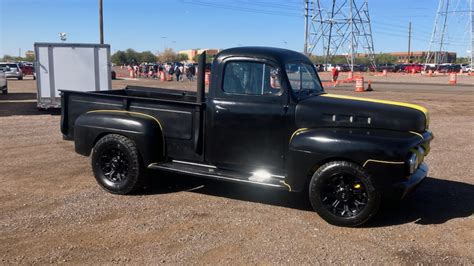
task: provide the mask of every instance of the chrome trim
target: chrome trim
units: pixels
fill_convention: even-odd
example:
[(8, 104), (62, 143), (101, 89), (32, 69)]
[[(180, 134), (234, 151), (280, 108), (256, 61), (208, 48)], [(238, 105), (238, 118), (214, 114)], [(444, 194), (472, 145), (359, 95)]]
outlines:
[(177, 163), (185, 164), (190, 165), (199, 166), (208, 168), (217, 169), (217, 167), (212, 165), (201, 164), (197, 163), (182, 161), (176, 160), (172, 160), (172, 162)]

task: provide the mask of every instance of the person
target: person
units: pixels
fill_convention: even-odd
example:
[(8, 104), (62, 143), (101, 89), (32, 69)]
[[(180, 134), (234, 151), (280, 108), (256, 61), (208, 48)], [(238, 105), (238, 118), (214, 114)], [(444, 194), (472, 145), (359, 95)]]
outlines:
[(181, 71), (180, 67), (178, 66), (176, 66), (175, 73), (176, 77), (176, 81), (178, 82), (180, 81)]
[(134, 78), (137, 78), (139, 74), (139, 68), (137, 64), (136, 63), (133, 67), (134, 73)]
[(191, 79), (191, 81), (193, 81), (195, 77), (196, 69), (194, 65), (191, 65), (189, 68), (190, 75)]
[(180, 71), (180, 81), (184, 80), (183, 79), (183, 74), (185, 73), (184, 70), (184, 66), (182, 65), (178, 67)]
[(132, 80), (134, 77), (134, 72), (133, 68), (131, 64), (130, 63), (127, 67), (127, 69), (129, 73), (129, 76)]
[(333, 67), (331, 71), (332, 73), (332, 81), (335, 82), (337, 81), (339, 73), (339, 70), (335, 67)]

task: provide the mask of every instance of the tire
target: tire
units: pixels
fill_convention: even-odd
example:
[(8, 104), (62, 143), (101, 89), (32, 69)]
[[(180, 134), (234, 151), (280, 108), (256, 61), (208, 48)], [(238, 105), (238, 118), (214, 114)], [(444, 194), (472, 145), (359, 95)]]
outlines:
[(18, 80), (23, 80), (23, 76), (22, 75), (18, 77)]
[(114, 194), (129, 194), (142, 187), (143, 180), (142, 173), (143, 169), (139, 153), (135, 143), (130, 139), (124, 136), (115, 134), (110, 134), (101, 138), (95, 145), (93, 150), (91, 159), (92, 169), (96, 180), (103, 189)]
[(312, 176), (309, 186), (309, 199), (314, 210), (326, 221), (331, 224), (339, 226), (353, 227), (361, 225), (366, 222), (376, 214), (379, 208), (381, 200), (381, 195), (374, 187), (370, 177), (363, 168), (356, 164), (344, 161), (335, 161), (324, 164)]
[(8, 93), (8, 88), (6, 87), (4, 87), (2, 91), (3, 96), (4, 95), (7, 95)]

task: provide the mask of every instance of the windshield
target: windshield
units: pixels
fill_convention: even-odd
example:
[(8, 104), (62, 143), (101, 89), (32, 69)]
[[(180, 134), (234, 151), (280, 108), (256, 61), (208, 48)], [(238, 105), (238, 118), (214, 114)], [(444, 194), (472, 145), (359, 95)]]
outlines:
[(317, 76), (316, 72), (312, 66), (308, 64), (299, 62), (300, 63), (290, 63), (286, 64), (286, 70), (289, 81), (293, 91), (298, 98), (300, 98), (304, 95), (310, 96), (314, 94), (319, 94), (324, 92), (321, 86)]
[(6, 69), (7, 67), (12, 68), (17, 68), (17, 65), (15, 64), (0, 64), (0, 68), (2, 68)]

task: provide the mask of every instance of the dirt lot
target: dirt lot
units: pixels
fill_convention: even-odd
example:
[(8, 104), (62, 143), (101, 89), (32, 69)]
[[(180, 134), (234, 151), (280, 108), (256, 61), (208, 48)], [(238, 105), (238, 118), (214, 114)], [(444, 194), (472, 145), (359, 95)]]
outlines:
[[(474, 91), (473, 80), (466, 78), (465, 86), (446, 86), (444, 81), (437, 85), (411, 84), (401, 80), (389, 83), (374, 83), (375, 92), (365, 93), (366, 97), (405, 101), (427, 106), (431, 115), (431, 129), (435, 135), (431, 153), (427, 159), (430, 169), (430, 176), (415, 193), (401, 203), (384, 203), (377, 218), (363, 228), (340, 228), (328, 225), (311, 210), (303, 195), (203, 180), (180, 176), (164, 175), (156, 176), (151, 184), (137, 196), (115, 196), (102, 191), (96, 184), (91, 172), (89, 159), (73, 153), (73, 142), (63, 141), (59, 129), (59, 117), (57, 112), (37, 111), (35, 103), (35, 83), (31, 80), (18, 81), (10, 80), (10, 95), (0, 97), (0, 255), (0, 264), (17, 263), (25, 264), (42, 263), (128, 263), (211, 264), (284, 263), (288, 264), (313, 263), (384, 263), (413, 264), (417, 263), (474, 264), (474, 120)], [(193, 83), (158, 83), (150, 80), (140, 81), (119, 80), (112, 83), (116, 89), (128, 83), (193, 88)], [(352, 85), (347, 84), (328, 91), (355, 96)]]

